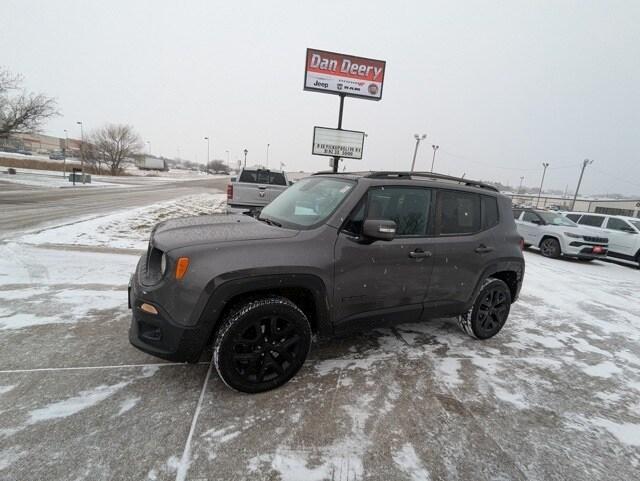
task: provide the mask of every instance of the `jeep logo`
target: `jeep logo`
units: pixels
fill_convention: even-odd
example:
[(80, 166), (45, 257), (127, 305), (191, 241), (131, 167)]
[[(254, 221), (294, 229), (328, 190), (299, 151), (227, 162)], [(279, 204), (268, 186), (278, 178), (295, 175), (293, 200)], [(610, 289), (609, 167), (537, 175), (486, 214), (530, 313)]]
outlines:
[(317, 79), (313, 85), (317, 87), (328, 88), (328, 83), (324, 82), (321, 82), (319, 81)]

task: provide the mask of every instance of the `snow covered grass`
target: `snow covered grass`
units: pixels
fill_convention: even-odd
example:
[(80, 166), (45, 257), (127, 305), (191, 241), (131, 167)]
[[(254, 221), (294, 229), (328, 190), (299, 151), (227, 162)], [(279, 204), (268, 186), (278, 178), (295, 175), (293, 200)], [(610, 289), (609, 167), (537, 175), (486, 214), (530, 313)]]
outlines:
[(48, 229), (38, 233), (25, 235), (18, 241), (33, 245), (48, 245), (46, 244), (102, 247), (130, 249), (146, 249), (151, 230), (158, 222), (174, 218), (222, 213), (226, 211), (226, 196), (222, 194), (196, 194), (140, 208), (131, 209), (104, 216), (96, 217), (80, 221), (69, 225)]

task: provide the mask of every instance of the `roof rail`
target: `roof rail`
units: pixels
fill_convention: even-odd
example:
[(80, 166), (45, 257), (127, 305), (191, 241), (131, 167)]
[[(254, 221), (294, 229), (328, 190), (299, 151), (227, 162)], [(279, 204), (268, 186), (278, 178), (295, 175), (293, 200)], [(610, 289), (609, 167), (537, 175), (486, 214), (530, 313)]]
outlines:
[(453, 176), (428, 172), (384, 171), (379, 172), (372, 172), (364, 176), (370, 178), (405, 178), (410, 179), (413, 177), (419, 177), (430, 178), (438, 180), (445, 180), (459, 183), (464, 185), (483, 188), (497, 192), (500, 190), (491, 185), (481, 182)]

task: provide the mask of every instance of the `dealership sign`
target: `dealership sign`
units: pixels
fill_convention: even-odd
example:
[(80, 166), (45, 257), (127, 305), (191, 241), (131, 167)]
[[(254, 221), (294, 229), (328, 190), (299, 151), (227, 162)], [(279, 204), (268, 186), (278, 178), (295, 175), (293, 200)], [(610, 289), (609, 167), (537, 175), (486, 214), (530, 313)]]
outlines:
[(381, 100), (386, 62), (382, 61), (313, 49), (307, 49), (305, 72), (304, 89), (313, 91), (357, 97), (373, 100)]
[(364, 132), (319, 127), (315, 126), (314, 130), (312, 154), (317, 155), (357, 159), (362, 159), (364, 138)]

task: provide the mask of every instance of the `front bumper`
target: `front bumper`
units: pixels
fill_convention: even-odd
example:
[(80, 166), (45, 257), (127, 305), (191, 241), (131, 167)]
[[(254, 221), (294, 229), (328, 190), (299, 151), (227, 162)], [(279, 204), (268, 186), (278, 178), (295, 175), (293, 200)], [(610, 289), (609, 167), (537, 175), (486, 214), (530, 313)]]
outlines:
[[(145, 292), (134, 273), (131, 279), (129, 287), (129, 306), (132, 311), (132, 319), (129, 334), (129, 340), (132, 345), (142, 351), (160, 358), (175, 362), (188, 362), (193, 363), (198, 362), (211, 333), (209, 328), (202, 323), (192, 327), (183, 326), (174, 322), (167, 312), (151, 294)], [(156, 308), (158, 314), (153, 314), (143, 311), (140, 306), (144, 303), (148, 304)]]
[(572, 241), (569, 245), (564, 253), (567, 256), (583, 259), (602, 259), (606, 257), (608, 251), (607, 246), (591, 244), (577, 241)]

